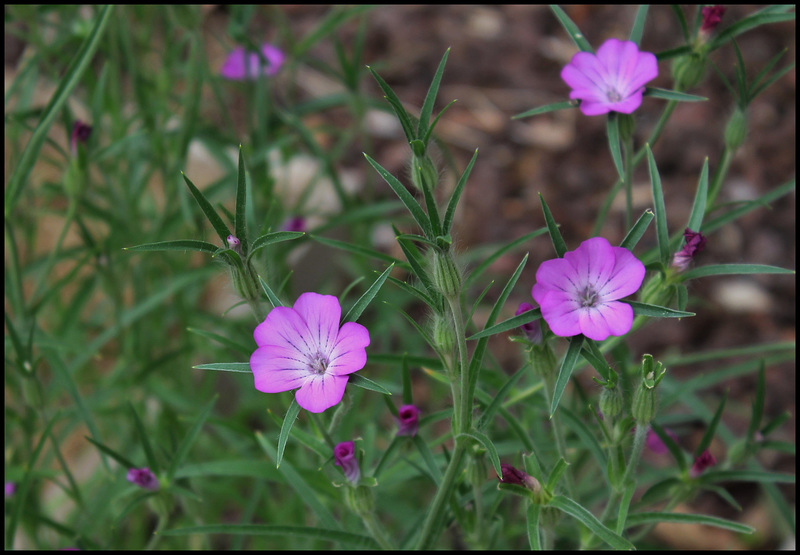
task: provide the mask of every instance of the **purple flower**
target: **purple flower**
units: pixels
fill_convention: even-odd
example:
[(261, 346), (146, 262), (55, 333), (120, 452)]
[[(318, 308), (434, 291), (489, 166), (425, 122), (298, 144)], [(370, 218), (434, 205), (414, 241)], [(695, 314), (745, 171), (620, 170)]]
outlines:
[[(243, 80), (254, 79), (258, 77), (262, 62), (258, 53), (250, 51), (246, 51), (244, 47), (236, 47), (228, 56), (220, 70), (222, 77), (232, 80)], [(264, 43), (261, 48), (261, 53), (265, 59), (263, 73), (268, 76), (273, 76), (278, 72), (284, 61), (285, 55), (281, 50), (274, 46)]]
[(297, 389), (296, 400), (301, 407), (313, 413), (319, 413), (339, 403), (343, 396), (350, 374), (363, 368), (367, 358), (365, 349), (370, 343), (369, 331), (363, 326), (354, 322), (348, 322), (339, 328), (341, 309), (338, 299), (333, 296), (309, 292), (300, 295), (293, 307), (276, 307), (269, 313), (264, 321), (255, 328), (254, 337), (258, 347), (250, 357), (250, 366), (254, 376), (255, 389), (267, 393), (275, 393)]
[(701, 8), (702, 18), (701, 31), (709, 33), (719, 24), (726, 10), (726, 8), (720, 5), (716, 5), (712, 6), (706, 6)]
[(396, 435), (399, 436), (415, 436), (418, 429), (420, 411), (415, 405), (402, 405), (398, 411), (398, 422), (399, 428)]
[(74, 123), (70, 139), (70, 148), (74, 157), (77, 153), (78, 144), (85, 144), (88, 140), (92, 131), (92, 127), (77, 119)]
[(17, 487), (15, 482), (11, 481), (5, 481), (5, 497), (10, 497), (14, 495), (16, 491)]
[(334, 450), (334, 461), (336, 465), (341, 467), (346, 479), (352, 484), (356, 484), (360, 478), (360, 469), (355, 454), (355, 448), (353, 440), (337, 444)]
[(566, 337), (582, 334), (591, 339), (601, 341), (612, 335), (623, 335), (632, 328), (633, 311), (630, 305), (618, 300), (639, 290), (645, 274), (645, 267), (630, 251), (622, 247), (612, 247), (605, 238), (596, 237), (585, 241), (575, 250), (566, 252), (563, 258), (557, 258), (543, 262), (538, 269), (532, 295), (540, 306), (543, 317), (555, 335)]
[(685, 271), (696, 254), (704, 249), (706, 242), (706, 238), (699, 232), (695, 232), (686, 227), (684, 234), (685, 242), (684, 247), (673, 256), (672, 266), (681, 272)]
[[(649, 429), (646, 438), (646, 446), (655, 453), (661, 455), (668, 453), (668, 448), (656, 433), (651, 429)], [(665, 433), (676, 442), (678, 441), (678, 437), (671, 430), (664, 428)]]
[(715, 458), (707, 448), (704, 452), (696, 458), (690, 471), (690, 476), (694, 478), (698, 477), (701, 474), (708, 468), (714, 466), (717, 462)]
[(645, 84), (658, 76), (657, 60), (654, 54), (647, 52), (640, 52), (635, 42), (623, 41), (611, 38), (599, 47), (596, 54), (581, 51), (575, 54), (569, 64), (562, 69), (561, 77), (571, 89), (570, 99), (581, 99), (580, 109), (587, 116), (606, 114), (611, 111), (630, 114), (640, 106)]
[[(520, 328), (528, 340), (535, 344), (540, 344), (542, 341), (542, 337), (541, 328), (538, 321), (534, 321), (521, 325)], [(515, 316), (534, 309), (534, 306), (523, 301), (519, 306), (515, 313)]]
[(501, 483), (519, 485), (528, 489), (533, 492), (537, 492), (541, 490), (541, 485), (537, 480), (526, 473), (516, 468), (509, 464), (501, 463), (500, 467), (501, 467), (502, 476), (497, 477)]
[(154, 491), (159, 489), (159, 481), (153, 473), (148, 467), (145, 467), (140, 469), (134, 468), (129, 469), (127, 476), (127, 480), (145, 489)]
[(281, 230), (286, 231), (303, 232), (306, 230), (305, 219), (299, 216), (295, 216), (288, 219), (283, 223)]

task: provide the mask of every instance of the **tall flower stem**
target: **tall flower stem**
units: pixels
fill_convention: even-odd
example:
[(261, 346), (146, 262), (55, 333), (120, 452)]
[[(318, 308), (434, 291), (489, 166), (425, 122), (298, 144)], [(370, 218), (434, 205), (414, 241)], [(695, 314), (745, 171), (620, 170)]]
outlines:
[(460, 471), (462, 461), (466, 451), (465, 443), (457, 439), (456, 444), (449, 463), (435, 496), (431, 504), (421, 532), (417, 547), (418, 550), (427, 550), (431, 549), (438, 536), (439, 529), (438, 524), (443, 515), (445, 505), (449, 499), (454, 485), (456, 477)]
[(622, 145), (623, 153), (622, 151), (624, 170), (623, 168), (626, 198), (626, 209), (625, 228), (630, 230), (632, 222), (633, 203), (632, 199), (633, 173), (633, 136), (623, 139)]
[(383, 550), (393, 551), (397, 549), (389, 539), (384, 528), (377, 520), (373, 512), (365, 512), (361, 517), (364, 525), (371, 535)]
[(708, 213), (712, 209), (717, 196), (720, 190), (722, 182), (726, 176), (733, 158), (733, 151), (725, 145), (721, 159), (713, 176), (712, 181), (709, 187), (706, 212)]
[(458, 295), (447, 297), (453, 317), (453, 321), (457, 343), (459, 363), (460, 397), (456, 406), (458, 413), (457, 421), (458, 427), (454, 434), (470, 432), (471, 427), (472, 405), (472, 401), (469, 397), (469, 364), (467, 352), (465, 329), (462, 311)]
[(642, 454), (648, 429), (646, 425), (637, 424), (635, 431), (633, 445), (630, 458), (626, 467), (626, 471), (622, 481), (623, 487), (630, 480), (631, 480)]
[[(564, 440), (563, 430), (561, 425), (559, 412), (557, 411), (552, 417), (552, 429), (557, 451), (560, 457), (568, 462), (566, 454), (566, 446)], [(555, 384), (555, 374), (551, 373), (544, 376), (545, 384), (543, 391), (546, 403), (546, 407), (550, 408), (552, 401), (552, 394)], [(568, 495), (574, 499), (574, 489), (572, 481), (572, 472), (565, 472)]]

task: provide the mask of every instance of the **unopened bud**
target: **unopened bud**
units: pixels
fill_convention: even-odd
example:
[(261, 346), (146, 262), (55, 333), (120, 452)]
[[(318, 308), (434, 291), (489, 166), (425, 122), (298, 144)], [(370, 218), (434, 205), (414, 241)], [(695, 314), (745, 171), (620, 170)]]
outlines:
[(705, 56), (694, 52), (676, 59), (672, 66), (672, 74), (675, 84), (675, 88), (679, 91), (686, 91), (698, 85), (704, 78), (706, 71), (706, 61)]
[(731, 150), (737, 150), (743, 143), (747, 133), (747, 122), (746, 113), (738, 107), (734, 111), (725, 129), (724, 138), (726, 147)]
[(614, 417), (621, 413), (624, 403), (624, 397), (621, 389), (618, 385), (612, 388), (603, 388), (599, 402), (599, 408), (604, 417)]
[(444, 296), (452, 298), (458, 295), (460, 291), (462, 281), (461, 274), (450, 254), (445, 252), (438, 251), (434, 253), (433, 262), (433, 283)]

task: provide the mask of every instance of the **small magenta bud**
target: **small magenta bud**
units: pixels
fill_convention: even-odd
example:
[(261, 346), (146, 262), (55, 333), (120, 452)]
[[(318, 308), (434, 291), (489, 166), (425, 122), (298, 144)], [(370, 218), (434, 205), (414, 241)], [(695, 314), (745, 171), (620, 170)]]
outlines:
[[(540, 323), (536, 321), (535, 321), (520, 325), (520, 328), (531, 343), (536, 344), (541, 344), (542, 340), (542, 333)], [(534, 306), (526, 302), (521, 302), (515, 313), (515, 317), (519, 315), (534, 309)]]
[(415, 405), (402, 405), (398, 411), (398, 423), (399, 427), (396, 436), (408, 436), (412, 437), (416, 435), (418, 428), (420, 411)]
[(716, 5), (712, 6), (706, 6), (701, 8), (702, 18), (701, 31), (710, 33), (720, 22), (726, 10), (726, 8), (720, 5)]
[(126, 477), (128, 481), (135, 484), (144, 489), (154, 491), (159, 489), (159, 482), (156, 476), (148, 467), (138, 469), (134, 468), (129, 469)]
[(241, 253), (241, 241), (236, 237), (230, 234), (227, 238), (227, 243), (229, 248), (237, 252)]
[(78, 144), (86, 144), (92, 132), (92, 127), (79, 120), (76, 120), (73, 125), (70, 140), (70, 148), (73, 156), (76, 156), (78, 152)]
[(334, 449), (334, 463), (342, 468), (345, 477), (350, 484), (354, 485), (358, 483), (361, 475), (359, 466), (355, 451), (355, 443), (352, 441), (338, 443)]
[(704, 452), (696, 458), (690, 471), (690, 477), (695, 478), (702, 474), (706, 469), (716, 465), (717, 461), (707, 448)]
[(703, 250), (706, 243), (706, 239), (700, 232), (696, 232), (686, 227), (684, 234), (685, 242), (684, 247), (673, 256), (672, 267), (683, 273), (688, 267), (695, 255)]
[(502, 483), (519, 485), (529, 490), (534, 493), (541, 491), (541, 485), (538, 480), (524, 472), (506, 463), (501, 463), (500, 467), (501, 467), (502, 476), (498, 476), (499, 481)]

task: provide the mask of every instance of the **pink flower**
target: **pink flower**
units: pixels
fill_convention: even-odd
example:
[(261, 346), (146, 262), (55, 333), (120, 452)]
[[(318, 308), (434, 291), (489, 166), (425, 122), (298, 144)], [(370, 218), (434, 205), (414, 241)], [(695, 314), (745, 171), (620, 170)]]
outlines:
[[(651, 429), (649, 429), (646, 438), (646, 446), (655, 453), (662, 455), (668, 453), (668, 448), (656, 433)], [(676, 442), (678, 441), (678, 437), (671, 430), (664, 428), (665, 433)]]
[(712, 31), (721, 21), (721, 19), (727, 9), (720, 5), (715, 5), (713, 6), (706, 6), (701, 8), (702, 18), (701, 31), (708, 32)]
[(681, 251), (677, 252), (673, 257), (672, 266), (681, 272), (685, 271), (696, 254), (704, 249), (706, 242), (706, 238), (699, 232), (695, 232), (686, 227), (684, 234), (685, 244)]
[(402, 405), (398, 411), (398, 422), (399, 428), (396, 435), (399, 436), (415, 436), (418, 429), (420, 411), (415, 405)]
[[(257, 52), (247, 52), (244, 47), (236, 47), (228, 56), (220, 70), (222, 77), (232, 80), (243, 80), (254, 79), (258, 77), (262, 62)], [(278, 72), (284, 61), (285, 55), (281, 50), (274, 46), (264, 43), (261, 48), (261, 52), (265, 60), (264, 64), (263, 73), (268, 76), (273, 76)]]
[(701, 474), (708, 468), (714, 466), (717, 462), (715, 458), (707, 448), (704, 452), (696, 458), (690, 471), (690, 476), (694, 478), (698, 477)]
[(536, 273), (536, 282), (532, 290), (532, 296), (540, 305), (543, 317), (555, 335), (566, 337), (582, 334), (591, 339), (601, 341), (612, 335), (623, 335), (632, 329), (633, 311), (631, 306), (618, 300), (638, 291), (645, 274), (645, 267), (630, 251), (622, 247), (612, 247), (605, 238), (596, 237), (585, 241), (575, 250), (566, 252), (564, 257), (546, 261), (541, 264)]
[[(538, 321), (534, 321), (519, 326), (529, 341), (535, 344), (541, 344), (542, 338), (541, 328)], [(523, 301), (519, 306), (515, 313), (515, 316), (519, 315), (534, 309), (534, 306)]]
[(355, 448), (353, 440), (337, 444), (334, 450), (334, 463), (341, 467), (346, 479), (352, 484), (356, 484), (360, 478), (360, 469), (355, 454)]
[(654, 54), (640, 51), (634, 42), (617, 40), (612, 38), (599, 47), (596, 55), (589, 52), (579, 52), (575, 54), (569, 64), (562, 69), (561, 77), (571, 89), (570, 99), (581, 99), (580, 109), (586, 115), (602, 115), (611, 111), (630, 114), (640, 106), (645, 84), (658, 76), (657, 60)]
[(258, 347), (250, 357), (250, 366), (254, 376), (255, 389), (267, 393), (275, 393), (297, 389), (296, 400), (301, 407), (313, 413), (319, 413), (339, 403), (343, 396), (350, 374), (363, 368), (367, 358), (365, 349), (370, 343), (369, 331), (363, 326), (351, 321), (339, 327), (341, 309), (338, 299), (333, 296), (309, 292), (299, 296), (293, 308), (275, 307), (254, 331), (254, 337)]
[(134, 468), (129, 469), (126, 477), (128, 481), (137, 485), (145, 489), (154, 491), (159, 489), (159, 482), (157, 478), (154, 474), (148, 467), (145, 467), (140, 469)]

